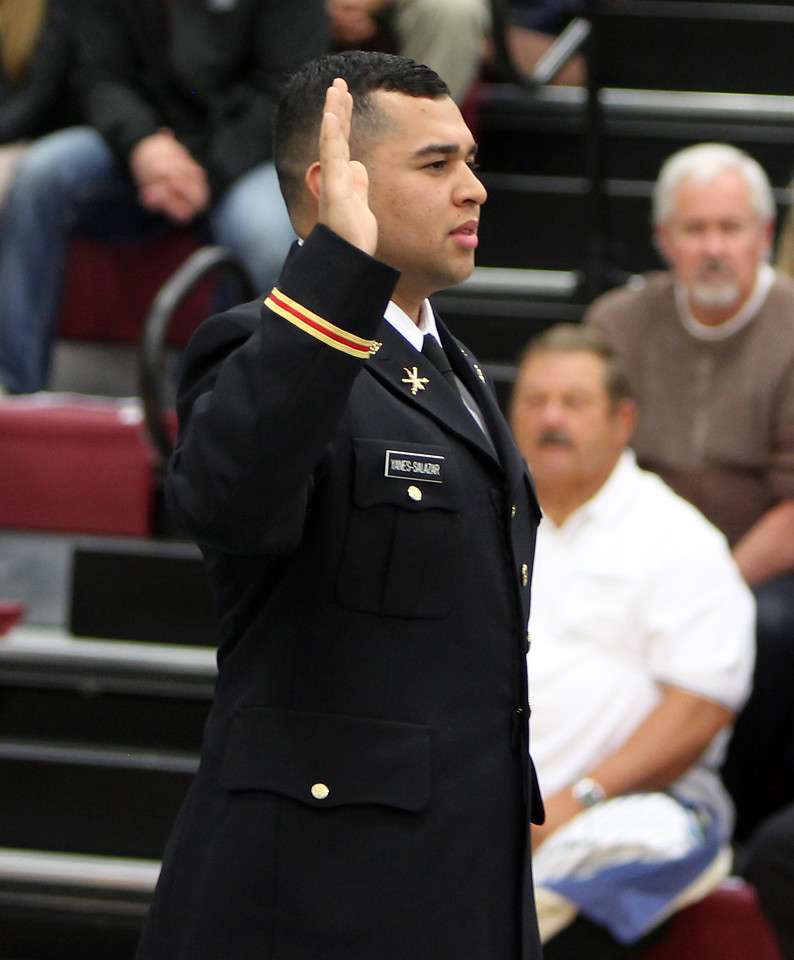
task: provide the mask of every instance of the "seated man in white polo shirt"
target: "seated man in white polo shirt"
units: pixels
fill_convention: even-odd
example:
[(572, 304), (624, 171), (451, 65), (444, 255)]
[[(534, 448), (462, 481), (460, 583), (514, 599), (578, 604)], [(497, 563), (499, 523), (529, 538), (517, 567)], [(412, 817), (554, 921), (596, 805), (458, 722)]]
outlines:
[[(520, 362), (512, 404), (510, 426), (530, 467), (544, 514), (538, 537), (530, 629), (532, 749), (548, 814), (544, 826), (533, 827), (534, 867), (541, 931), (548, 960), (572, 956), (583, 948), (582, 929), (589, 958), (635, 956), (631, 948), (680, 906), (707, 893), (730, 869), (729, 843), (733, 822), (732, 805), (717, 773), (733, 717), (747, 696), (753, 663), (754, 602), (721, 533), (655, 475), (639, 469), (628, 447), (637, 407), (603, 335), (593, 327), (560, 324), (532, 342)], [(597, 951), (586, 939), (598, 937)]]

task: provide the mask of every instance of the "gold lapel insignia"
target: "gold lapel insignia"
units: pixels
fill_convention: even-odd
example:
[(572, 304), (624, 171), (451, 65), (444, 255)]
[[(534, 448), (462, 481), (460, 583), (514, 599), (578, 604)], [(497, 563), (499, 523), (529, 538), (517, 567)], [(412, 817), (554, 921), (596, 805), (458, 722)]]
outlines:
[(429, 383), (429, 379), (424, 377), (419, 376), (418, 368), (415, 366), (412, 368), (404, 367), (407, 377), (403, 378), (401, 382), (411, 385), (411, 393), (415, 396), (421, 390), (425, 390), (425, 384)]
[(374, 356), (381, 348), (383, 344), (377, 341), (373, 341), (373, 342), (369, 349), (369, 355)]
[(479, 365), (475, 363), (473, 365), (476, 372), (478, 376), (483, 383), (486, 383), (486, 379)]

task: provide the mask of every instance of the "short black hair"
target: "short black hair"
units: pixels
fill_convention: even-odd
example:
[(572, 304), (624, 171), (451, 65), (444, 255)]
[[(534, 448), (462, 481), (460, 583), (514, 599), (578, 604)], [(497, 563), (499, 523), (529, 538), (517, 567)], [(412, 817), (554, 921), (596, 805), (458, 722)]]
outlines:
[(274, 160), (282, 192), (288, 207), (292, 206), (301, 195), (305, 170), (318, 156), (318, 138), (327, 89), (338, 76), (345, 80), (354, 100), (350, 150), (354, 156), (363, 141), (377, 135), (384, 127), (386, 117), (373, 103), (371, 93), (378, 90), (397, 92), (411, 97), (437, 99), (450, 96), (449, 88), (437, 73), (430, 68), (411, 59), (377, 51), (352, 50), (324, 56), (308, 62), (292, 76), (285, 86), (277, 108), (274, 125)]

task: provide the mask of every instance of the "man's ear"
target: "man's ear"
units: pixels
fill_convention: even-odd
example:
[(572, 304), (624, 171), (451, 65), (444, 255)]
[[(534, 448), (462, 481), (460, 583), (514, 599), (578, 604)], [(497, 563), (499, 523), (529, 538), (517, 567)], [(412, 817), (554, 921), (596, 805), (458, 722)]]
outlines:
[(771, 219), (763, 224), (762, 228), (764, 236), (765, 247), (762, 257), (763, 260), (768, 260), (771, 258), (773, 250), (775, 235), (775, 221)]
[(618, 401), (616, 409), (616, 415), (621, 428), (621, 432), (624, 444), (628, 444), (635, 430), (639, 408), (637, 403), (633, 398), (625, 397)]
[(307, 169), (305, 175), (305, 182), (308, 190), (315, 200), (319, 200), (321, 177), (321, 165), (319, 160), (312, 163)]

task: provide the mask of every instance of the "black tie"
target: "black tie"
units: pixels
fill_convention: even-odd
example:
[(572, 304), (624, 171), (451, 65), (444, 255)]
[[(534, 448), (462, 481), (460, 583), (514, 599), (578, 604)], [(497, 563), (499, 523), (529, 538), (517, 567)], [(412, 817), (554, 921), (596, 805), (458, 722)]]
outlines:
[(422, 352), (427, 358), (437, 369), (447, 381), (452, 386), (458, 391), (458, 386), (446, 353), (435, 337), (427, 333), (424, 337)]

